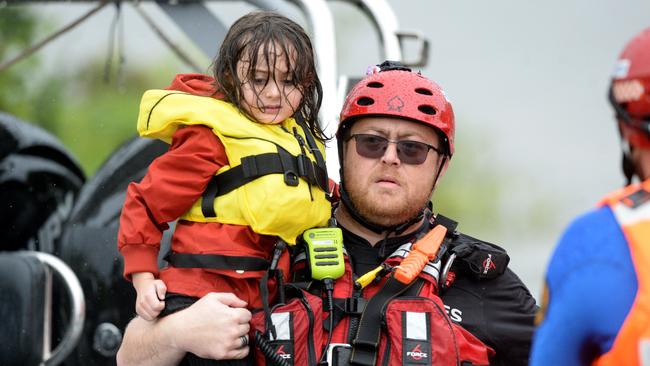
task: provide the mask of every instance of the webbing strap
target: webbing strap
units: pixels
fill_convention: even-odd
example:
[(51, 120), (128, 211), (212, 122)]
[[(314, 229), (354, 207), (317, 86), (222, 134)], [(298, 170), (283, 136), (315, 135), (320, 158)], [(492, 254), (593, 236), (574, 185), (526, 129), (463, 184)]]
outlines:
[(447, 236), (448, 236), (452, 235), (455, 231), (458, 225), (458, 222), (444, 216), (438, 213), (435, 217), (435, 221), (436, 223), (444, 226), (447, 230)]
[(179, 253), (168, 253), (164, 259), (174, 267), (181, 268), (197, 268), (220, 269), (234, 270), (255, 271), (265, 270), (269, 268), (270, 264), (267, 260), (261, 258), (249, 256), (230, 256), (214, 254), (201, 254)]
[(296, 187), (299, 183), (299, 178), (303, 178), (311, 185), (317, 185), (327, 193), (327, 173), (304, 154), (296, 156), (279, 147), (278, 152), (247, 156), (241, 159), (241, 164), (230, 169), (212, 178), (202, 196), (202, 202), (201, 207), (204, 217), (216, 217), (217, 215), (214, 209), (214, 201), (216, 197), (227, 194), (235, 189), (260, 177), (271, 174), (283, 174), (285, 184)]
[[(334, 298), (334, 309), (332, 313), (334, 317), (333, 320), (335, 329), (338, 324), (345, 316), (352, 315), (360, 316), (364, 311), (368, 301), (361, 297), (351, 297), (347, 298)], [(418, 296), (424, 284), (424, 280), (418, 277), (412, 286), (402, 293), (401, 296)], [(323, 325), (325, 330), (330, 331), (329, 326), (329, 321), (324, 320)]]
[(318, 166), (326, 170), (326, 164), (324, 158), (321, 153), (310, 130), (307, 127), (301, 114), (297, 114), (296, 117), (296, 121), (302, 129), (305, 136), (310, 149), (312, 152), (316, 160)]
[(306, 125), (303, 117), (301, 114), (297, 114), (295, 117), (298, 124), (302, 129), (307, 141), (310, 150), (314, 156), (316, 160), (317, 176), (319, 180), (325, 183), (325, 185), (319, 185), (327, 194), (328, 199), (332, 200), (335, 185), (330, 188), (328, 175), (326, 163), (324, 158), (315, 140), (313, 135), (309, 129)]
[(391, 299), (407, 291), (416, 281), (406, 285), (398, 281), (392, 275), (384, 284), (382, 288), (369, 300), (361, 317), (356, 336), (352, 343), (352, 352), (350, 364), (370, 366), (375, 365), (380, 340), (382, 319), (381, 319), (383, 310)]
[(271, 339), (277, 339), (277, 335), (275, 327), (272, 320), (269, 302), (269, 298), (268, 283), (270, 271), (266, 271), (260, 280), (260, 297), (262, 301), (263, 309), (265, 317), (265, 328), (267, 332), (271, 337)]

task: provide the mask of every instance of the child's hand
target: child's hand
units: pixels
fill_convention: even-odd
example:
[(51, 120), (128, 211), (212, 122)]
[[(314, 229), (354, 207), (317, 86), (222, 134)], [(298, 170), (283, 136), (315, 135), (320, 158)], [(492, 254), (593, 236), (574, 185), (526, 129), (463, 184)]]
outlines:
[(137, 293), (136, 306), (136, 311), (139, 316), (148, 321), (154, 320), (164, 308), (165, 305), (164, 300), (166, 292), (166, 286), (163, 281), (154, 278), (152, 273), (143, 272), (132, 274), (132, 282)]

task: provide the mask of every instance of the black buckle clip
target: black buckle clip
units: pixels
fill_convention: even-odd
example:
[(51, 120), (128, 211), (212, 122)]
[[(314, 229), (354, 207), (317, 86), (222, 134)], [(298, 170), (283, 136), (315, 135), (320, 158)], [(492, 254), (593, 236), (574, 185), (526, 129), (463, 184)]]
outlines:
[(298, 186), (299, 182), (298, 175), (294, 172), (290, 170), (284, 172), (284, 182), (289, 186)]
[(364, 298), (359, 298), (354, 297), (350, 298), (345, 298), (344, 311), (346, 314), (361, 315), (365, 309), (367, 302)]
[(293, 156), (285, 150), (281, 149), (278, 152), (283, 172), (285, 184), (289, 186), (298, 186), (299, 182), (299, 177), (295, 170), (297, 167), (294, 156)]
[(302, 154), (296, 157), (296, 161), (298, 173), (299, 176), (303, 178), (311, 185), (317, 185), (315, 170), (312, 161), (306, 156)]

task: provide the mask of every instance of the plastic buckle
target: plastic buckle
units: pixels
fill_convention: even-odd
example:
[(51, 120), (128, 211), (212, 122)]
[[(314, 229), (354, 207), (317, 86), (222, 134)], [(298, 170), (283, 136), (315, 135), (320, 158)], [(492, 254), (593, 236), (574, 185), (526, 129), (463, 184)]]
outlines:
[(284, 149), (279, 149), (278, 153), (283, 172), (285, 184), (289, 186), (298, 186), (299, 182), (299, 177), (295, 170), (297, 166), (295, 158)]
[(351, 314), (358, 315), (362, 314), (365, 309), (367, 302), (365, 299), (361, 298), (346, 298), (345, 301), (344, 308), (344, 312), (347, 314)]
[(299, 184), (299, 179), (297, 174), (291, 170), (284, 172), (284, 181), (286, 185), (291, 186), (298, 186)]
[(299, 176), (304, 178), (310, 185), (317, 185), (315, 169), (312, 162), (309, 158), (304, 155), (299, 155), (296, 160), (298, 173)]
[(334, 349), (338, 347), (344, 348), (346, 349), (350, 349), (352, 348), (350, 344), (340, 343), (331, 343), (328, 348), (327, 351), (326, 355), (327, 364), (331, 366), (333, 366), (333, 357)]

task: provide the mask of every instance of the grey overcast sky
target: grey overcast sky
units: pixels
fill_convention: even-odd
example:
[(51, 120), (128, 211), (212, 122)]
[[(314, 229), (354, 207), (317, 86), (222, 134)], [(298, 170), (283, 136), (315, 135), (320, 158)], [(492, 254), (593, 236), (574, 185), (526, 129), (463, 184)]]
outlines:
[[(421, 31), (431, 42), (430, 64), (421, 71), (443, 86), (453, 103), (458, 122), (457, 153), (480, 154), (474, 158), (484, 169), (501, 177), (507, 194), (495, 213), (514, 219), (534, 211), (541, 202), (554, 207), (544, 229), (533, 237), (526, 235), (526, 228), (504, 227), (487, 239), (499, 243), (508, 249), (512, 257), (511, 264), (529, 286), (536, 297), (540, 294), (544, 266), (555, 242), (571, 218), (595, 205), (601, 196), (624, 184), (619, 165), (620, 153), (616, 128), (606, 98), (609, 76), (617, 56), (628, 39), (650, 24), (650, 0), (560, 0), (532, 1), (510, 0), (472, 1), (390, 0), (401, 29)], [(339, 73), (358, 75), (381, 57), (377, 45), (378, 39), (368, 21), (352, 5), (330, 1), (336, 21), (338, 66)], [(43, 50), (50, 68), (73, 67), (93, 55), (106, 52), (110, 23), (115, 10), (108, 8)], [(124, 16), (127, 63), (145, 63), (171, 54), (144, 24), (130, 6), (126, 6)], [(75, 18), (92, 7), (89, 3), (36, 5), (51, 24), (63, 24)], [(228, 25), (252, 7), (230, 2), (212, 2), (208, 7)], [(187, 41), (155, 4), (143, 3), (144, 10), (162, 24), (175, 41), (187, 48)], [(481, 179), (467, 174), (480, 185)]]

